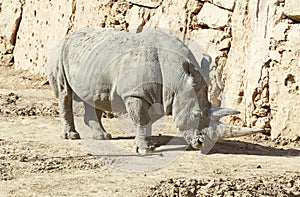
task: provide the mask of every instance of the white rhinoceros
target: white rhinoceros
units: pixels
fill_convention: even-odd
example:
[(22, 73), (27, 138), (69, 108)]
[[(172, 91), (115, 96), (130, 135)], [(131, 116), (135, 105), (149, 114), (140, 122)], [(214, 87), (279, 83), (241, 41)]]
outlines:
[[(154, 151), (154, 147), (149, 140), (151, 133), (151, 124), (160, 117), (172, 114), (175, 123), (189, 144), (198, 150), (208, 136), (226, 137), (239, 136), (256, 132), (256, 130), (225, 125), (218, 123), (218, 119), (223, 116), (238, 113), (237, 111), (212, 107), (208, 99), (207, 85), (201, 73), (201, 65), (198, 64), (190, 50), (179, 40), (174, 37), (153, 29), (144, 31), (140, 33), (131, 33), (119, 31), (112, 29), (91, 29), (87, 28), (76, 31), (63, 40), (53, 51), (48, 61), (48, 70), (49, 82), (59, 102), (59, 108), (64, 127), (63, 138), (76, 139), (80, 138), (79, 133), (75, 130), (72, 107), (72, 99), (84, 102), (85, 110), (84, 122), (94, 131), (94, 139), (110, 139), (111, 135), (105, 131), (101, 123), (101, 115), (104, 111), (127, 112), (136, 127), (136, 149), (140, 152)], [(211, 121), (218, 124), (210, 124)], [(161, 107), (152, 108), (156, 105)]]

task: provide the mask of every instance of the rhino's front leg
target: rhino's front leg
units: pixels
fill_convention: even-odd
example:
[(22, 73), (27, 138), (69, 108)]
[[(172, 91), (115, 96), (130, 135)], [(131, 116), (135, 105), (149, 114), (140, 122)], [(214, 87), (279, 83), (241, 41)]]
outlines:
[(149, 130), (149, 125), (138, 125), (137, 128), (136, 136), (135, 141), (135, 148), (137, 153), (144, 154), (153, 152), (155, 150), (155, 146), (151, 143), (150, 139)]
[(107, 140), (111, 139), (111, 134), (107, 133), (103, 127), (102, 122), (101, 124), (102, 113), (103, 113), (102, 111), (97, 109), (86, 103), (84, 103), (85, 109), (84, 121), (86, 125), (88, 125), (92, 130), (94, 134), (93, 138), (97, 140)]
[(63, 126), (63, 132), (61, 136), (62, 138), (67, 139), (80, 139), (80, 135), (79, 134), (75, 129), (73, 113), (72, 102), (72, 98), (71, 94), (66, 94), (68, 95), (59, 96), (58, 101), (59, 106), (60, 116), (62, 120)]
[(130, 97), (126, 99), (126, 107), (130, 117), (134, 124), (135, 124), (136, 128), (135, 147), (137, 152), (142, 154), (149, 153), (154, 151), (155, 147), (151, 142), (150, 140), (151, 130), (151, 119), (149, 115), (150, 104), (145, 101), (144, 99), (135, 97)]

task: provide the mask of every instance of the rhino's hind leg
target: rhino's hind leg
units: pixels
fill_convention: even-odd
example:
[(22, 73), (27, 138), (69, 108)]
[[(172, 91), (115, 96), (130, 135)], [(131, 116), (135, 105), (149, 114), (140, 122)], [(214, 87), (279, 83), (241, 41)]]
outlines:
[(62, 138), (67, 139), (80, 139), (80, 135), (79, 134), (75, 129), (73, 113), (72, 104), (72, 97), (70, 91), (72, 90), (68, 91), (67, 95), (63, 95), (59, 96), (58, 101), (59, 106), (60, 116), (62, 120), (64, 128), (63, 127), (63, 132), (61, 136)]
[(151, 143), (150, 139), (151, 131), (151, 119), (149, 115), (150, 104), (148, 103), (144, 100), (140, 98), (132, 97), (130, 97), (126, 99), (126, 107), (130, 117), (136, 127), (135, 148), (138, 153), (143, 154), (152, 152), (155, 150), (155, 146)]
[(111, 134), (107, 133), (103, 127), (102, 123), (101, 122), (102, 113), (104, 113), (101, 110), (97, 109), (86, 103), (84, 103), (85, 109), (84, 121), (86, 125), (88, 125), (92, 130), (94, 134), (93, 138), (97, 140), (107, 140), (111, 139)]

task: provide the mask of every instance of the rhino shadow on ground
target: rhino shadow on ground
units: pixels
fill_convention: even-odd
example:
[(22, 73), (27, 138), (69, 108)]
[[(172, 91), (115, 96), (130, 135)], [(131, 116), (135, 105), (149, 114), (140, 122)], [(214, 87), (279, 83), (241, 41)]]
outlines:
[(300, 156), (300, 150), (291, 148), (287, 149), (281, 148), (270, 147), (258, 144), (246, 142), (244, 142), (236, 140), (219, 140), (211, 150), (208, 154), (242, 154), (247, 155), (268, 156), (287, 157), (291, 157)]
[[(268, 147), (263, 145), (235, 140), (231, 140), (227, 139), (228, 140), (218, 140), (212, 148), (208, 153), (208, 155), (215, 154), (238, 154), (262, 156), (268, 156), (287, 157), (291, 157), (300, 156), (300, 150), (291, 148), (287, 149), (271, 147)], [(166, 135), (161, 135), (159, 136), (151, 136), (151, 140), (158, 146), (179, 145), (188, 145), (182, 137)], [(130, 139), (134, 139), (134, 136), (129, 136), (127, 137), (116, 137), (112, 140)], [(167, 148), (163, 151), (176, 151), (178, 148)], [(197, 149), (193, 151), (198, 151)], [(190, 150), (192, 149), (187, 149)]]

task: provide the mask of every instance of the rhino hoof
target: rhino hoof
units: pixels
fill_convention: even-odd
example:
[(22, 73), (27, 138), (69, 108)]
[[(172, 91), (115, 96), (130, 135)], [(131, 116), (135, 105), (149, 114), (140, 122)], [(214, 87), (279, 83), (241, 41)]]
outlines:
[(79, 133), (75, 131), (70, 131), (72, 132), (65, 133), (65, 132), (61, 134), (61, 138), (64, 139), (72, 139), (70, 140), (76, 139), (80, 139), (80, 137)]
[(155, 151), (155, 147), (153, 146), (152, 146), (148, 148), (142, 148), (136, 147), (136, 152), (141, 155), (146, 155), (147, 153), (151, 153)]
[(154, 152), (156, 147), (152, 143), (148, 142), (147, 143), (147, 144), (140, 143), (142, 144), (139, 145), (135, 145), (136, 153), (140, 154), (141, 155), (147, 155), (145, 154)]
[(96, 140), (111, 140), (112, 138), (111, 134), (107, 133), (98, 133), (96, 134), (92, 137)]
[(80, 136), (78, 132), (74, 131), (70, 132), (69, 131), (68, 137), (67, 135), (68, 139), (74, 140), (77, 139), (80, 139)]

